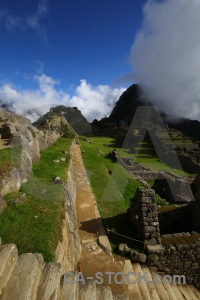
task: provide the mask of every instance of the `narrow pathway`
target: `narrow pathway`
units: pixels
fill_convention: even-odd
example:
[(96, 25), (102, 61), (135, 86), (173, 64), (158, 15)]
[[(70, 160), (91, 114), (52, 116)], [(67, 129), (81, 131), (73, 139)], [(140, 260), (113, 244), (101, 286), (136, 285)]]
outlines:
[[(85, 169), (83, 162), (79, 145), (75, 145), (74, 160), (74, 175), (76, 184), (77, 194), (76, 204), (77, 210), (77, 214), (79, 233), (82, 245), (82, 251), (80, 261), (83, 274), (85, 279), (88, 277), (93, 277), (95, 280), (95, 275), (97, 272), (101, 272), (105, 275), (105, 272), (115, 272), (115, 273), (123, 271), (123, 258), (114, 261), (113, 257), (105, 253), (97, 244), (97, 233), (99, 229), (99, 220), (96, 216), (95, 209), (96, 211), (96, 205), (95, 198), (92, 191)], [(127, 287), (124, 285), (115, 284), (112, 279), (111, 288), (113, 294), (127, 294)], [(108, 278), (108, 274), (103, 277), (104, 280), (103, 285), (109, 285)], [(120, 280), (120, 275), (117, 279)]]

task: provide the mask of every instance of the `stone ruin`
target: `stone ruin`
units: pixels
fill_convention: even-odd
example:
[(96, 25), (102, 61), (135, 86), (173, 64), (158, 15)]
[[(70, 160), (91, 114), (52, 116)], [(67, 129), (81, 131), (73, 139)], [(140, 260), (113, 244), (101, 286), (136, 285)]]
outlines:
[(155, 197), (155, 193), (153, 190), (149, 189), (139, 188), (137, 191), (135, 196), (128, 211), (128, 215), (129, 214), (134, 225), (138, 233), (138, 238), (140, 238), (148, 244), (153, 245), (159, 244), (161, 243), (160, 236), (160, 232), (158, 220), (158, 215), (156, 205)]
[(189, 180), (183, 177), (179, 176), (178, 176), (168, 171), (163, 171), (165, 172), (159, 172), (158, 176), (154, 183), (152, 188), (155, 190), (156, 194), (157, 194), (162, 198), (166, 199), (167, 201), (168, 202), (172, 204), (178, 202), (179, 204), (184, 203), (186, 203), (194, 200), (193, 195), (191, 192), (190, 186), (188, 181)]
[[(141, 178), (145, 181), (146, 180), (154, 180), (155, 182), (153, 188), (158, 195), (162, 198), (166, 199), (167, 202), (172, 203), (179, 202), (179, 204), (184, 203), (190, 202), (190, 201), (194, 200), (193, 197), (188, 180), (180, 176), (174, 174), (169, 171), (152, 171), (150, 168), (144, 167), (139, 163), (134, 161), (130, 158), (123, 158), (118, 155), (117, 162), (122, 165), (125, 170), (135, 179)], [(192, 176), (192, 180), (194, 180), (193, 178)]]
[[(18, 190), (22, 182), (26, 180), (32, 169), (32, 163), (38, 161), (40, 157), (40, 151), (46, 149), (60, 137), (58, 133), (51, 131), (39, 130), (31, 125), (31, 121), (24, 117), (15, 114), (0, 110), (0, 148), (9, 147), (9, 152), (11, 164), (7, 169), (4, 174), (0, 174), (0, 214), (4, 210), (6, 206), (3, 196), (9, 192), (13, 192)], [(19, 159), (18, 157), (19, 164), (16, 164), (12, 156), (15, 150), (16, 149), (20, 149), (19, 153)]]
[[(173, 275), (185, 275), (188, 284), (193, 284), (198, 288), (200, 288), (200, 209), (200, 198), (197, 198), (197, 201), (187, 204), (176, 206), (174, 210), (159, 211), (156, 204), (155, 193), (152, 189), (139, 188), (131, 202), (131, 206), (128, 210), (128, 214), (137, 232), (137, 238), (146, 243), (145, 253), (148, 257), (146, 262), (149, 267), (156, 267), (158, 271)], [(174, 221), (174, 226), (172, 230), (171, 225)], [(165, 230), (169, 230), (167, 235)]]

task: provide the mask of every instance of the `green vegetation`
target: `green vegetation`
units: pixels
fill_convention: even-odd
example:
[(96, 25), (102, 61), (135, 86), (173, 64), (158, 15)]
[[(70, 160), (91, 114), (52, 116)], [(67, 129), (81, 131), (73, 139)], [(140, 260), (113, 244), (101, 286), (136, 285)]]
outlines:
[(0, 174), (3, 175), (7, 174), (13, 166), (14, 167), (20, 167), (21, 161), (21, 156), (22, 148), (18, 147), (14, 147), (12, 148), (8, 148), (0, 149)]
[[(121, 200), (117, 203), (116, 212), (112, 209), (105, 214), (105, 216), (113, 216), (117, 213), (123, 213), (124, 209), (128, 208), (130, 204), (130, 200), (134, 195), (137, 189), (140, 185), (137, 181), (131, 178), (131, 177), (124, 169), (121, 165), (115, 163), (109, 155), (109, 149), (112, 148), (112, 144), (113, 140), (109, 138), (105, 137), (94, 137), (90, 138), (94, 143), (89, 143), (80, 139), (81, 148), (83, 152), (82, 154), (87, 173), (91, 183), (92, 188), (98, 201), (105, 202), (105, 207), (107, 203), (114, 203), (118, 200)], [(109, 175), (109, 171), (113, 171), (111, 175)], [(99, 150), (102, 154), (98, 155)]]
[[(109, 155), (109, 150), (115, 147), (120, 155), (123, 157), (130, 157), (153, 170), (166, 170), (170, 168), (165, 164), (160, 162), (156, 156), (155, 158), (155, 153), (147, 141), (141, 142), (141, 147), (138, 155), (131, 153), (129, 149), (123, 149), (118, 146), (115, 139), (107, 137), (90, 137), (91, 143), (89, 143), (82, 138), (80, 140), (84, 162), (92, 188), (97, 200), (97, 204), (102, 218), (104, 219), (105, 227), (107, 227), (113, 231), (132, 238), (136, 238), (136, 232), (127, 215), (127, 210), (130, 205), (130, 200), (134, 197), (136, 190), (141, 185), (127, 173), (121, 165), (115, 163)], [(116, 246), (122, 243), (126, 243), (130, 248), (141, 249), (141, 244), (118, 236), (110, 232), (109, 238), (114, 251), (115, 253)], [(176, 209), (176, 207), (169, 206), (165, 200), (156, 195), (156, 203), (161, 206), (158, 210), (167, 211), (172, 209)], [(170, 171), (180, 175), (188, 175), (187, 173), (176, 169), (170, 169)], [(151, 181), (148, 183), (152, 186), (155, 181)], [(113, 171), (111, 175), (109, 175), (109, 171)]]
[[(107, 137), (94, 137), (89, 139), (94, 143), (89, 143), (80, 139), (83, 158), (86, 169), (92, 188), (97, 200), (97, 204), (102, 218), (104, 219), (105, 225), (107, 227), (113, 231), (136, 239), (136, 233), (126, 213), (130, 205), (130, 199), (133, 198), (136, 191), (140, 184), (127, 173), (121, 165), (115, 163), (108, 154), (109, 153), (109, 149), (113, 147), (114, 140)], [(119, 243), (126, 243), (130, 248), (139, 249), (143, 245), (125, 238), (120, 237), (110, 232), (109, 239), (114, 250)], [(111, 176), (108, 171), (113, 171)], [(99, 151), (103, 153), (103, 154), (98, 155)]]
[(140, 163), (142, 166), (150, 168), (154, 171), (161, 171), (168, 170), (176, 175), (185, 176), (190, 176), (191, 174), (187, 172), (180, 169), (177, 169), (167, 165), (163, 162), (160, 161), (156, 155), (154, 150), (144, 141), (145, 142), (141, 143), (141, 147), (142, 148), (136, 149), (140, 151), (136, 154), (132, 152), (128, 149), (117, 147), (116, 148), (119, 153), (121, 157), (127, 158), (131, 158), (135, 161)]
[(70, 138), (74, 139), (76, 137), (76, 133), (74, 131), (68, 123), (65, 123), (61, 121), (61, 126), (62, 136), (65, 138)]
[(27, 182), (22, 185), (19, 192), (7, 194), (4, 198), (7, 203), (7, 207), (0, 217), (0, 230), (3, 243), (15, 243), (17, 246), (20, 254), (26, 252), (37, 252), (42, 253), (46, 261), (54, 261), (54, 255), (58, 242), (61, 238), (61, 227), (65, 212), (65, 204), (64, 206), (65, 197), (64, 188), (60, 185), (52, 184), (52, 179), (58, 176), (65, 182), (67, 178), (67, 169), (69, 161), (69, 155), (67, 156), (66, 161), (60, 161), (58, 164), (52, 161), (64, 157), (63, 151), (69, 151), (71, 140), (69, 139), (60, 139), (46, 150), (41, 152), (41, 160), (33, 165), (33, 170), (29, 177)]
[(156, 194), (156, 204), (162, 206), (162, 207), (166, 207), (167, 204), (168, 206), (168, 202), (166, 202), (166, 200), (161, 198), (160, 196)]

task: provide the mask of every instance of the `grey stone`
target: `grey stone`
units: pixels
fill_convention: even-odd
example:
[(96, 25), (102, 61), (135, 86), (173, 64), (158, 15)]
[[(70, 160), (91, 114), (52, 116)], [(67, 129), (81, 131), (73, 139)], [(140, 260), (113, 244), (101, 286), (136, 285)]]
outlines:
[(130, 248), (125, 244), (120, 244), (119, 247), (119, 252), (122, 253), (126, 253), (130, 252)]
[(143, 253), (141, 253), (136, 251), (132, 251), (130, 252), (131, 262), (138, 263), (145, 263), (147, 259), (147, 256)]
[(147, 253), (150, 254), (155, 254), (162, 255), (164, 252), (164, 247), (161, 245), (152, 245), (154, 246), (150, 245), (147, 245)]
[(156, 262), (159, 260), (159, 256), (155, 254), (149, 254), (147, 260), (147, 262), (155, 263)]

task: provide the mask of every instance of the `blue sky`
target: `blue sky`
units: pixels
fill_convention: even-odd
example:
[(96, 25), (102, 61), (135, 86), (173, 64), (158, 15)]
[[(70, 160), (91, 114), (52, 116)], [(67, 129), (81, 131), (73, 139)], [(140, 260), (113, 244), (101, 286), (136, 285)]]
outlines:
[(60, 80), (60, 87), (66, 90), (73, 86), (79, 85), (81, 79), (85, 79), (93, 85), (106, 84), (112, 85), (121, 76), (132, 71), (128, 61), (130, 52), (130, 47), (133, 42), (135, 34), (140, 27), (143, 2), (138, 0), (103, 0), (99, 1), (89, 0), (84, 1), (80, 0), (61, 1), (45, 0), (6, 0), (1, 1), (0, 24), (0, 45), (1, 49), (0, 72), (0, 81), (10, 81), (23, 87), (21, 88), (30, 88), (34, 86), (30, 79), (31, 75), (39, 70), (52, 77)]
[[(99, 119), (109, 114), (124, 90), (134, 82), (139, 82), (150, 100), (168, 113), (173, 113), (192, 118), (200, 119), (200, 37), (199, 33), (200, 23), (200, 0), (182, 0), (178, 1), (170, 0), (72, 0), (59, 1), (51, 0), (1, 0), (0, 5), (0, 100), (11, 104), (12, 110), (33, 119), (37, 119), (38, 113), (34, 110), (39, 107), (39, 114), (47, 111), (52, 104), (63, 104), (67, 106), (77, 106), (90, 122), (95, 118)], [(35, 111), (31, 115), (26, 112)]]

